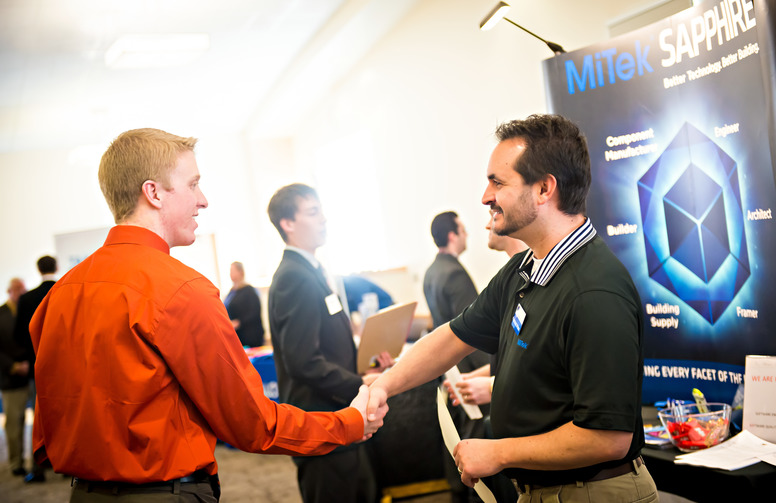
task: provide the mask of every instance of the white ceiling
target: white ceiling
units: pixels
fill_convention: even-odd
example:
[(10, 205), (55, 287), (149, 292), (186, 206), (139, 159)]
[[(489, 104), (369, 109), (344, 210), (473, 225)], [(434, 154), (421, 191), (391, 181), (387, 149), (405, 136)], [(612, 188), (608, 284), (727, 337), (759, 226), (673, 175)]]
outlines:
[[(123, 130), (139, 127), (159, 127), (182, 135), (231, 134), (245, 131), (251, 137), (284, 137), (304, 111), (340, 77), (416, 3), (411, 0), (0, 0), (0, 152), (69, 148), (107, 142)], [(158, 69), (108, 69), (104, 59), (105, 52), (121, 34), (206, 33), (210, 35), (210, 50), (191, 64)]]

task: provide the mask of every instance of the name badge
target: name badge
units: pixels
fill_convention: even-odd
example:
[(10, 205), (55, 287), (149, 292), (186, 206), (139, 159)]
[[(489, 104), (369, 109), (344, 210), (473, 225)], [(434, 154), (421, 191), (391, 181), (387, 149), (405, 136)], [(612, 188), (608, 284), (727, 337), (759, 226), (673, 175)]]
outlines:
[(517, 335), (519, 335), (525, 319), (526, 313), (520, 304), (518, 304), (511, 323), (513, 329)]
[(343, 310), (339, 297), (334, 292), (325, 298), (325, 302), (329, 313), (331, 315), (337, 314)]

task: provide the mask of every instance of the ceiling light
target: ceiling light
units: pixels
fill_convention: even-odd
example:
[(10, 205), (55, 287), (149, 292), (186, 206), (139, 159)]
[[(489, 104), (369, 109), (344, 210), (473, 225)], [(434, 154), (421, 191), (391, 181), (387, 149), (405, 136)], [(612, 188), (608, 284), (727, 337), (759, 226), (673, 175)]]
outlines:
[(501, 1), (492, 10), (482, 21), (479, 26), (481, 30), (485, 31), (489, 30), (499, 22), (504, 17), (511, 7), (505, 2)]
[(556, 55), (567, 52), (559, 44), (548, 41), (511, 20), (505, 17), (505, 16), (511, 6), (501, 0), (481, 22), (479, 26), (481, 30), (486, 31), (490, 29), (502, 19), (517, 27), (545, 43)]
[(209, 34), (138, 34), (136, 35), (125, 35), (116, 40), (105, 53), (105, 63), (107, 67), (116, 69), (143, 68), (155, 68), (184, 65), (192, 62), (205, 52), (209, 50), (210, 42)]

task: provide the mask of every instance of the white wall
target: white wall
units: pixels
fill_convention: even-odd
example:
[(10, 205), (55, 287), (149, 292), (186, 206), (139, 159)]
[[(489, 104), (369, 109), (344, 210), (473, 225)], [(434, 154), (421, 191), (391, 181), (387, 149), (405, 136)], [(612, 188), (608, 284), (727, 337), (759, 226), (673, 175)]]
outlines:
[[(228, 264), (236, 259), (245, 263), (248, 280), (258, 285), (267, 285), (280, 258), (282, 243), (265, 214), (270, 195), (281, 185), (294, 181), (316, 184), (312, 169), (316, 153), (330, 143), (357, 133), (370, 137), (378, 170), (379, 200), (386, 220), (385, 243), (394, 265), (406, 265), (410, 276), (418, 281), (435, 253), (428, 226), (435, 213), (450, 209), (457, 211), (470, 232), (469, 249), (461, 258), (480, 289), (505, 261), (504, 255), (487, 250), (484, 229), (488, 210), (480, 204), (494, 127), (502, 121), (546, 110), (541, 61), (553, 55), (542, 43), (503, 21), (488, 33), (477, 30), (480, 19), (497, 3), (493, 0), (421, 0), (307, 116), (292, 138), (259, 140), (240, 137), (201, 137), (197, 150), (203, 190), (211, 205), (199, 216), (200, 232), (214, 234), (222, 289), (229, 288)], [(100, 193), (96, 177), (98, 153), (69, 160), (70, 151), (48, 151), (0, 155), (0, 236), (0, 285), (4, 290), (11, 276), (22, 276), (31, 288), (39, 282), (34, 263), (41, 254), (54, 253), (54, 234), (108, 226), (113, 221)], [(641, 0), (598, 1), (548, 0), (540, 2), (514, 2), (510, 18), (570, 50), (607, 38), (606, 22), (656, 2)], [(337, 246), (358, 246), (370, 254), (370, 246), (355, 235), (350, 243), (330, 243), (328, 253)], [(94, 148), (100, 153), (107, 145)]]
[[(546, 111), (541, 62), (553, 54), (544, 44), (503, 21), (488, 33), (478, 30), (479, 22), (495, 3), (489, 0), (465, 1), (426, 0), (422, 2), (362, 60), (314, 111), (294, 139), (300, 165), (311, 165), (313, 153), (327, 143), (360, 132), (366, 132), (374, 143), (380, 176), (379, 195), (384, 215), (390, 215), (386, 230), (389, 254), (407, 267), (414, 278), (420, 279), (436, 252), (428, 229), (434, 214), (451, 209), (459, 213), (469, 232), (469, 245), (461, 260), (470, 272), (478, 288), (482, 289), (505, 261), (505, 255), (487, 250), (485, 226), (489, 214), (481, 203), (487, 160), (494, 145), (493, 132), (499, 122)], [(606, 21), (632, 12), (651, 2), (602, 1), (594, 2), (548, 1), (514, 3), (510, 18), (570, 50), (607, 38)], [(358, 243), (368, 253), (369, 243)]]

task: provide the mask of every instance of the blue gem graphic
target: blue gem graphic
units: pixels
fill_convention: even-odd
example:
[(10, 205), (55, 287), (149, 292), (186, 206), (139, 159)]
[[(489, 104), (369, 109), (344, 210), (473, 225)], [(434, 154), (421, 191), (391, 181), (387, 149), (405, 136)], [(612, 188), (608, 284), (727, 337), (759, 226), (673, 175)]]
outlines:
[(750, 276), (750, 269), (736, 162), (708, 137), (686, 122), (668, 146), (637, 183), (649, 276), (676, 295), (713, 325), (717, 321)]

